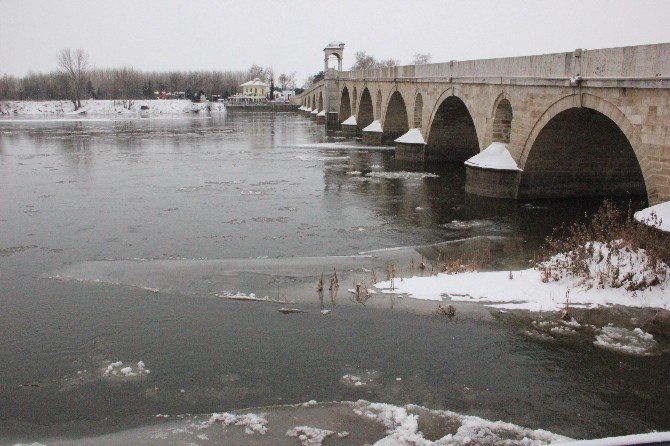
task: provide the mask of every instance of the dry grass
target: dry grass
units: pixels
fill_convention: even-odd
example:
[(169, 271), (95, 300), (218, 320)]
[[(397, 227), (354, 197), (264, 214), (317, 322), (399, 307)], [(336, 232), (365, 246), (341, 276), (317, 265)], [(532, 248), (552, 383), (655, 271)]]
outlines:
[[(590, 220), (561, 227), (546, 239), (545, 245), (541, 250), (539, 257), (535, 259), (535, 267), (539, 269), (543, 282), (556, 281), (564, 277), (573, 277), (582, 279), (584, 283), (602, 288), (607, 287), (618, 288), (623, 287), (629, 291), (643, 290), (667, 280), (668, 271), (667, 265), (670, 260), (670, 237), (657, 230), (634, 221), (630, 207), (627, 211), (618, 208), (610, 201), (606, 199)], [(639, 260), (641, 249), (646, 253), (638, 267), (641, 271), (622, 271), (620, 258)], [(592, 267), (595, 261), (599, 266), (596, 273)]]

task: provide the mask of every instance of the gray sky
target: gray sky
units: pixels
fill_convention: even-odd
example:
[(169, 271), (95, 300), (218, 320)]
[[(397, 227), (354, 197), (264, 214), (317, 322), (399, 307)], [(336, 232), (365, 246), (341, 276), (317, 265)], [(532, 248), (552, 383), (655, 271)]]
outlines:
[(246, 69), (253, 63), (274, 66), (276, 73), (297, 71), (300, 84), (309, 75), (323, 69), (323, 47), (333, 39), (345, 42), (345, 69), (352, 64), (354, 51), (364, 50), (378, 58), (394, 57), (408, 64), (415, 52), (431, 53), (434, 62), (568, 51), (580, 47), (589, 49), (670, 41), (670, 1), (632, 0), (495, 0), (435, 0), (425, 1), (393, 0), (331, 0), (327, 2), (316, 0), (260, 0), (238, 1), (212, 0), (0, 0), (0, 73), (23, 75), (30, 71), (50, 71), (54, 69), (56, 53), (62, 48), (84, 48), (90, 55), (92, 64), (99, 68), (129, 66), (142, 70)]

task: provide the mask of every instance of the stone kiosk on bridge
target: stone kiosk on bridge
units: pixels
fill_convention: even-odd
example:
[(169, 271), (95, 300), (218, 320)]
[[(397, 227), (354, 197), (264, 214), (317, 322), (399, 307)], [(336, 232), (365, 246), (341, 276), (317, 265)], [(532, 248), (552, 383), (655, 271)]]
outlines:
[[(416, 162), (465, 162), (467, 172), (466, 192), (486, 196), (513, 199), (590, 196), (646, 196), (651, 204), (670, 200), (670, 43), (594, 50), (581, 50), (545, 55), (413, 65), (358, 71), (341, 71), (344, 45), (335, 41), (324, 48), (325, 78), (292, 99), (316, 115), (321, 115), (328, 131), (341, 130), (349, 136), (362, 136), (365, 144), (396, 144), (396, 158)], [(328, 67), (328, 60), (337, 58), (337, 69)]]

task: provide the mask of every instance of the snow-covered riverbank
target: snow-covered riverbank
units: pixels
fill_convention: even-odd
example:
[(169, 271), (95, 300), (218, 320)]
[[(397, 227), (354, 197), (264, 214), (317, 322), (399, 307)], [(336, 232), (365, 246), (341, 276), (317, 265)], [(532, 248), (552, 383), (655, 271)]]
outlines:
[(634, 215), (634, 219), (649, 226), (654, 227), (662, 231), (670, 232), (670, 200), (644, 209), (635, 213)]
[[(416, 299), (441, 301), (445, 299), (455, 301), (479, 302), (498, 308), (537, 311), (558, 311), (568, 305), (575, 307), (592, 308), (600, 306), (618, 305), (643, 308), (647, 307), (670, 309), (670, 267), (661, 262), (652, 267), (644, 250), (634, 250), (621, 245), (615, 249), (609, 245), (594, 243), (593, 255), (588, 263), (589, 277), (576, 277), (569, 274), (560, 274), (554, 277), (557, 271), (570, 269), (570, 253), (557, 255), (545, 263), (546, 269), (531, 268), (519, 271), (469, 272), (454, 274), (443, 273), (433, 276), (407, 278), (377, 283), (374, 287), (385, 293), (405, 294)], [(653, 283), (656, 279), (658, 284), (651, 286), (640, 286), (640, 284)]]
[(39, 116), (70, 117), (78, 115), (138, 115), (174, 114), (195, 113), (208, 110), (217, 112), (226, 110), (222, 103), (194, 103), (189, 100), (133, 100), (129, 101), (117, 100), (84, 100), (79, 110), (75, 111), (72, 101), (14, 101), (0, 102), (0, 117), (23, 116)]

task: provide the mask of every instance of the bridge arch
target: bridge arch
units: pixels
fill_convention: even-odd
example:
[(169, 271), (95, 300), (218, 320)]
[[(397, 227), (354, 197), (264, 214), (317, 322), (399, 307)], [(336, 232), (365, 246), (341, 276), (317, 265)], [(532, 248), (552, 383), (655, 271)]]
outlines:
[(426, 148), (426, 159), (432, 161), (463, 162), (480, 152), (479, 139), (473, 115), (464, 100), (455, 94), (454, 88), (450, 88), (442, 94), (436, 103), (431, 115)]
[(341, 122), (345, 120), (351, 116), (351, 105), (349, 91), (347, 87), (348, 86), (344, 86), (340, 98), (340, 103), (339, 110), (338, 121)]
[(373, 107), (372, 98), (369, 90), (366, 86), (362, 92), (359, 105), (358, 112), (357, 123), (359, 131), (360, 130), (368, 126), (374, 119), (374, 111)]
[(323, 96), (321, 91), (319, 92), (318, 101), (318, 107), (319, 111), (323, 110)]
[(509, 144), (511, 135), (511, 127), (513, 119), (513, 109), (508, 97), (503, 93), (496, 98), (491, 116), (492, 120), (491, 135), (491, 142), (501, 142)]
[(421, 129), (422, 125), (423, 103), (423, 97), (421, 92), (417, 92), (415, 96), (414, 106), (413, 121), (413, 127)]
[(601, 98), (588, 94), (576, 94), (562, 98), (549, 107), (535, 124), (524, 145), (520, 160), (522, 171), (517, 197), (525, 198), (607, 196), (651, 196), (653, 191), (647, 189), (650, 173), (644, 170), (645, 160), (642, 143), (633, 126), (623, 113), (617, 107)]
[(383, 133), (382, 142), (386, 144), (391, 143), (409, 130), (409, 123), (407, 109), (405, 101), (401, 93), (396, 89), (391, 91), (386, 107), (383, 124)]

